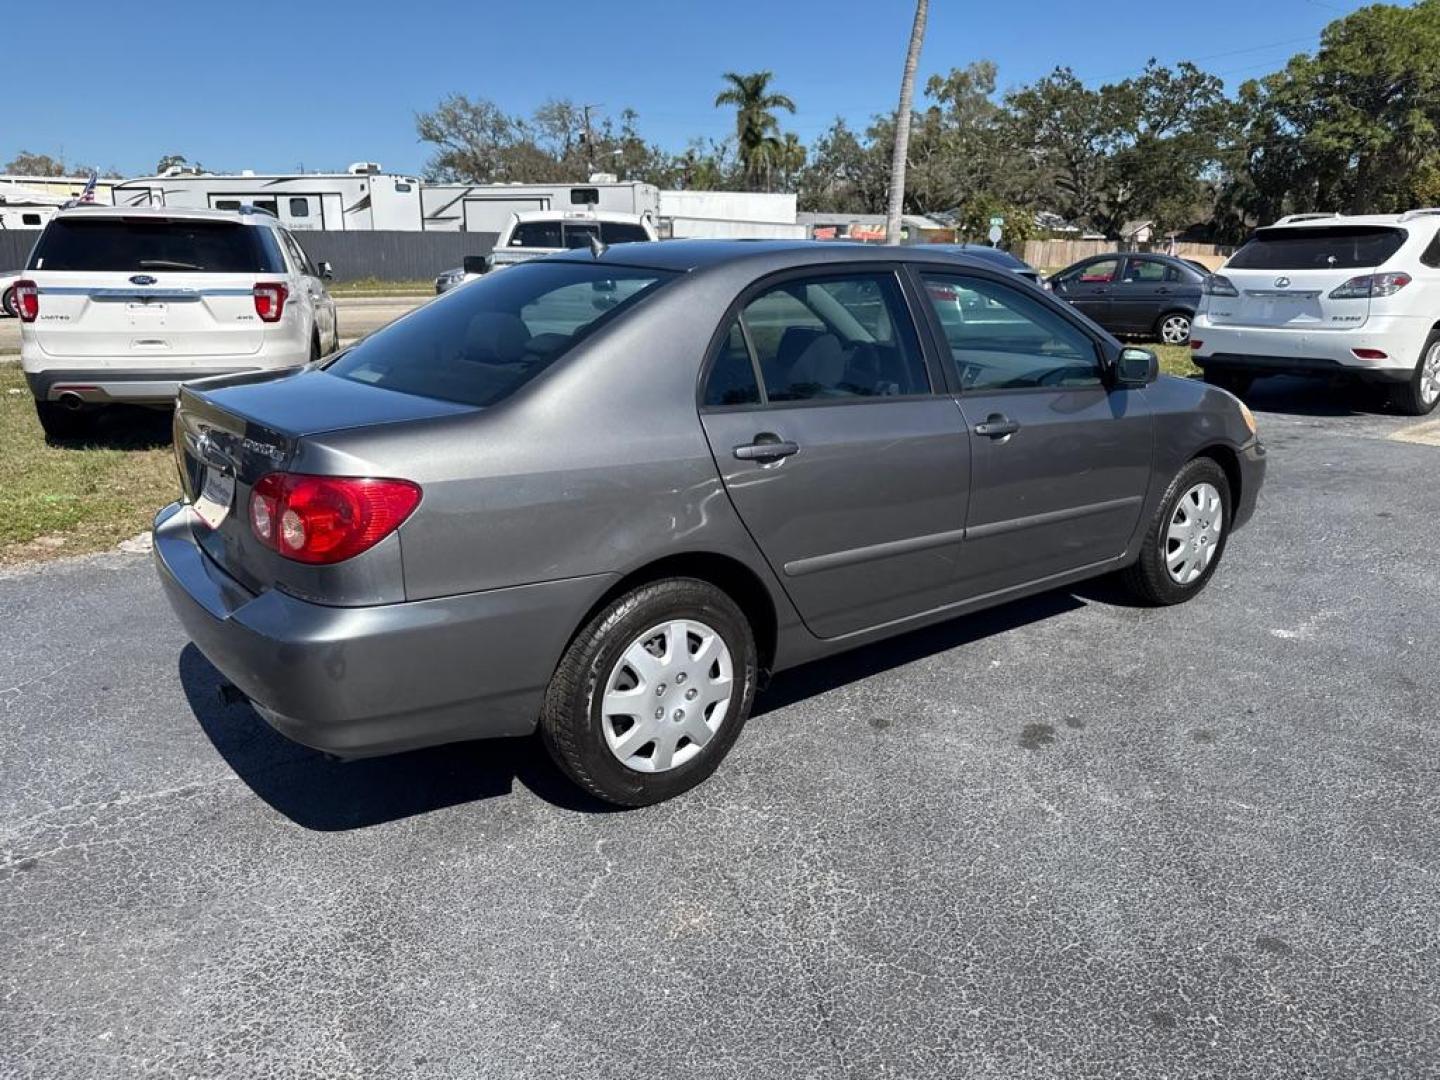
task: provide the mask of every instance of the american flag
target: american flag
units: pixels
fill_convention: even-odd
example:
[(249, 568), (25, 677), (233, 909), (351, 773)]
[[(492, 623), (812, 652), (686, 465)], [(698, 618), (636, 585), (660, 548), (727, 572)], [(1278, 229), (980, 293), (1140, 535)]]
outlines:
[(98, 174), (92, 170), (92, 172), (76, 201), (81, 204), (93, 204), (95, 201), (95, 192)]

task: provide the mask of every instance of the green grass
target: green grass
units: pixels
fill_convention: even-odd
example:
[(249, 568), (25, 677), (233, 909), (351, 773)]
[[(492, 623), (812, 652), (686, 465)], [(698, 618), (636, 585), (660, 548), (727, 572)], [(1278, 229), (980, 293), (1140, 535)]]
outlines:
[(1154, 350), (1159, 358), (1162, 372), (1173, 375), (1184, 377), (1198, 376), (1201, 370), (1191, 362), (1191, 351), (1188, 345), (1166, 345), (1150, 342), (1144, 345)]
[(434, 280), (386, 281), (373, 277), (369, 277), (350, 281), (329, 284), (328, 291), (337, 298), (370, 296), (429, 295), (434, 292)]
[(105, 419), (94, 445), (47, 445), (35, 417), (32, 399), (17, 366), (0, 366), (0, 564), (103, 550), (147, 527), (156, 509), (178, 497), (176, 466), (169, 446), (167, 417), (159, 412), (123, 411)]

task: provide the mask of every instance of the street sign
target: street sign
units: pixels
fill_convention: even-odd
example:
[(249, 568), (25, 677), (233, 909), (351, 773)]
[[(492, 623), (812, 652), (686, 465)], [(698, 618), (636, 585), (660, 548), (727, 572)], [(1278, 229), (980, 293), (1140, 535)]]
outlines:
[(1004, 224), (1004, 220), (1003, 216), (992, 216), (989, 220), (989, 225), (992, 227), (1002, 227)]
[(989, 230), (988, 235), (989, 240), (992, 245), (997, 245), (1002, 236), (1002, 230), (999, 224), (992, 224)]

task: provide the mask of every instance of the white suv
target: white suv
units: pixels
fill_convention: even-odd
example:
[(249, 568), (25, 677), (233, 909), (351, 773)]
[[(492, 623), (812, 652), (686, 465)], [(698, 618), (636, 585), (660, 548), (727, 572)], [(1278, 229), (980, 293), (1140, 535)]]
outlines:
[(1259, 231), (1208, 280), (1192, 327), (1191, 348), (1207, 380), (1243, 395), (1256, 376), (1279, 374), (1322, 376), (1348, 375), (1389, 386), (1395, 406), (1412, 415), (1426, 415), (1440, 399), (1440, 208), (1394, 214), (1343, 217), (1335, 214), (1295, 214)]
[(21, 362), (47, 436), (65, 438), (83, 434), (99, 408), (116, 402), (169, 407), (181, 382), (214, 375), (297, 367), (338, 347), (335, 306), (323, 283), (330, 275), (328, 263), (315, 266), (276, 218), (263, 212), (85, 206), (59, 211), (46, 226), (15, 289), (21, 328)]

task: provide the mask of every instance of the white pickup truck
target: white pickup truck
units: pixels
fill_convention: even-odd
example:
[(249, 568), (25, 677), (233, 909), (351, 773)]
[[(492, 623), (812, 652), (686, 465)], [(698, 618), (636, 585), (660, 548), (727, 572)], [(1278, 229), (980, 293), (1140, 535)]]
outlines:
[(466, 257), (464, 266), (446, 271), (435, 279), (437, 295), (491, 271), (560, 251), (589, 246), (593, 237), (607, 246), (619, 243), (653, 241), (659, 238), (651, 215), (604, 211), (579, 211), (563, 212), (540, 210), (515, 213), (504, 231), (500, 234), (491, 255)]

